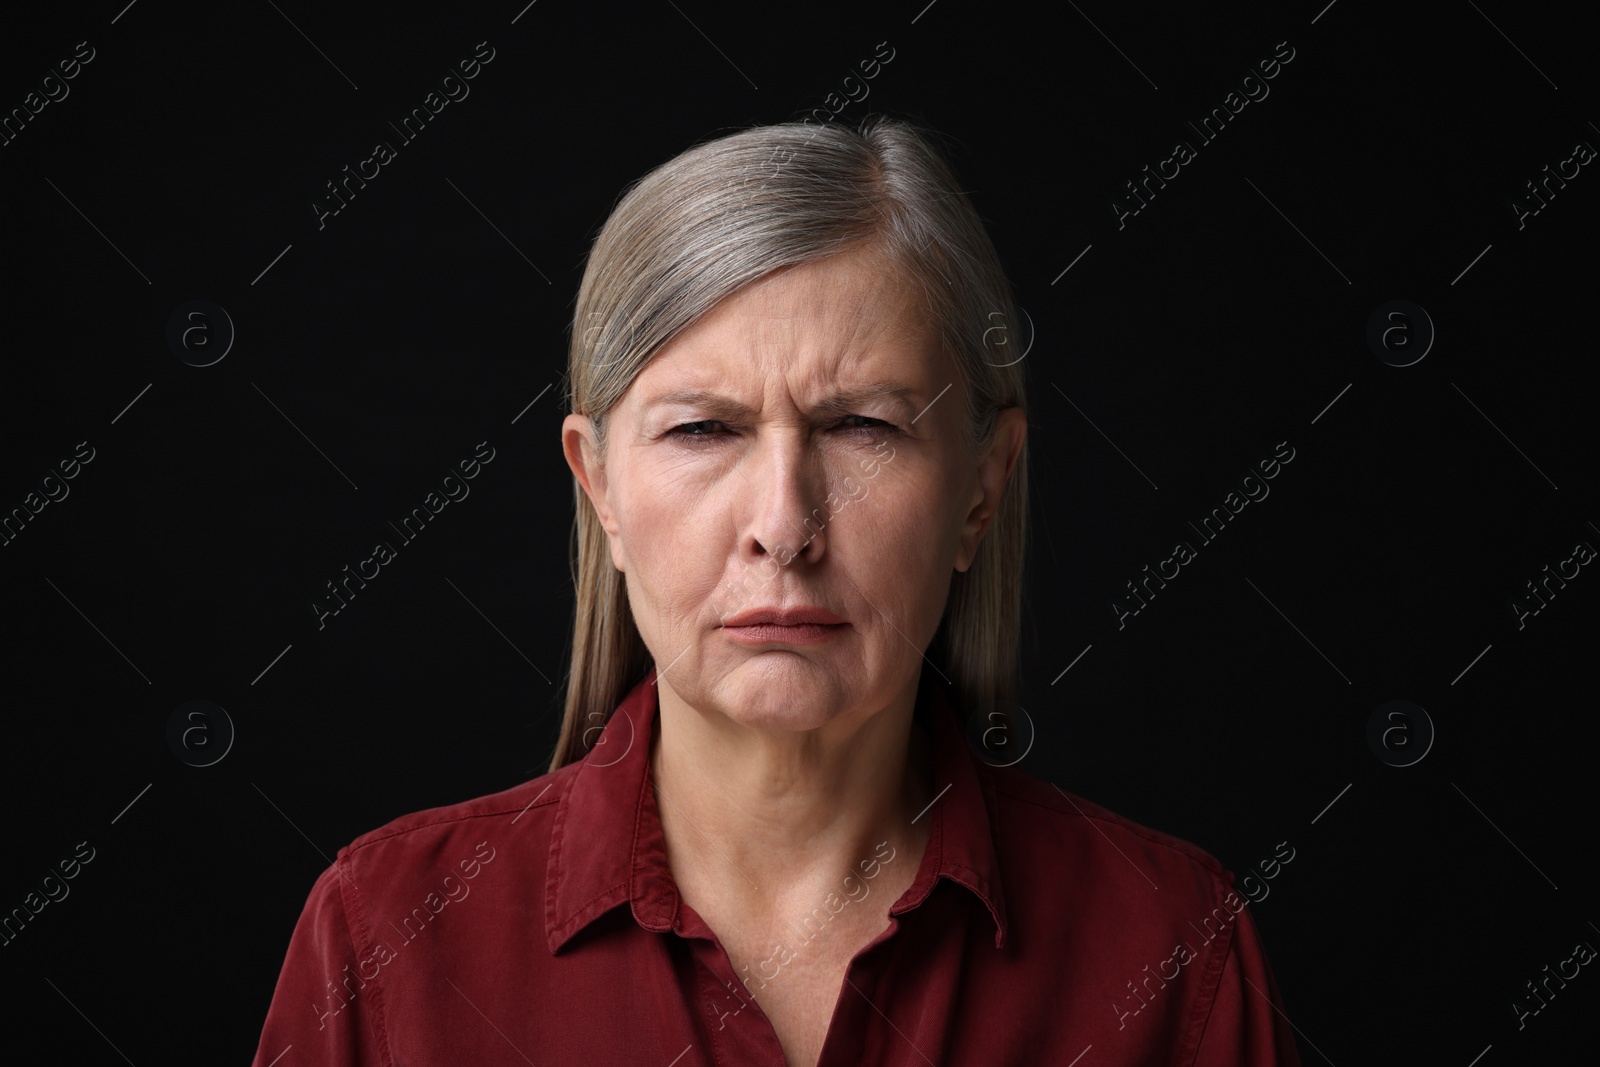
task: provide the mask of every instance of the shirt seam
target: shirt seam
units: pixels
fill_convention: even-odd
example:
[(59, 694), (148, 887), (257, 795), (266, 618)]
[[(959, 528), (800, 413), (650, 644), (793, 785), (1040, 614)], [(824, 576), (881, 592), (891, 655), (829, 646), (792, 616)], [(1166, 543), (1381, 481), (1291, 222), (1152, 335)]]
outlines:
[(524, 812), (558, 803), (558, 798), (553, 797), (518, 809), (508, 808), (491, 811), (474, 813), (441, 819), (397, 830), (377, 836), (354, 842), (347, 848), (351, 854), (387, 840), (420, 831), (472, 820), (502, 816), (513, 811)]
[[(626, 883), (630, 907), (637, 922), (639, 902), (644, 893), (640, 883), (640, 843), (647, 802), (655, 800), (654, 783), (646, 749), (646, 762), (638, 795), (635, 802), (632, 835), (629, 851), (628, 878)], [(680, 909), (681, 897), (673, 884), (670, 913), (666, 919), (667, 931), (675, 928)], [(657, 833), (661, 835), (664, 842), (665, 832), (658, 809), (656, 819)]]
[[(1235, 943), (1234, 936), (1239, 912), (1234, 914), (1234, 920), (1228, 924), (1225, 944), (1218, 946), (1209, 964), (1207, 974), (1190, 1014), (1190, 1019), (1184, 1030), (1180, 1058), (1174, 1061), (1181, 1067), (1193, 1067), (1198, 1058), (1203, 1039), (1215, 1006), (1221, 978)], [(1223, 907), (1227, 907), (1225, 898), (1220, 902)]]
[(550, 841), (546, 875), (545, 908), (546, 946), (552, 954), (556, 953), (569, 935), (564, 932), (565, 923), (558, 925), (558, 902), (563, 854), (562, 847), (568, 808), (566, 801), (568, 796), (577, 783), (577, 776), (582, 770), (581, 766), (573, 780), (553, 801), (558, 804), (550, 829)]
[[(360, 977), (360, 959), (370, 958), (373, 944), (367, 922), (365, 901), (356, 882), (349, 858), (350, 852), (338, 857), (333, 867), (340, 880), (340, 906), (356, 960), (356, 973)], [(371, 984), (372, 1022), (381, 1066), (392, 1067), (393, 1059), (389, 1046), (388, 1033), (383, 1004), (382, 988), (376, 977)], [(354, 908), (346, 895), (354, 898)], [(352, 914), (355, 920), (354, 929), (351, 922)], [(339, 870), (340, 864), (348, 870)], [(357, 945), (357, 935), (362, 945)], [(357, 1021), (352, 1019), (352, 1025), (357, 1025)]]

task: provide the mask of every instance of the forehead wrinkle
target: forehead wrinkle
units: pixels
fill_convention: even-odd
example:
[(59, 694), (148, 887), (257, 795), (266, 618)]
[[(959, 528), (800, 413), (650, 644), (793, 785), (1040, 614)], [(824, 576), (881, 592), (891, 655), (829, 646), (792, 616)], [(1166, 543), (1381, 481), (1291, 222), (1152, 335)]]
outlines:
[(823, 299), (810, 301), (812, 312), (820, 312), (821, 322), (813, 326), (800, 314), (781, 316), (790, 344), (789, 352), (782, 351), (782, 342), (768, 342), (762, 349), (767, 362), (789, 355), (780, 371), (798, 375), (789, 393), (818, 398), (831, 397), (836, 387), (851, 379), (873, 381), (873, 374), (845, 374), (847, 367), (861, 368), (870, 361), (880, 363), (884, 348), (898, 344), (920, 350), (921, 339), (908, 316), (904, 287), (888, 286), (887, 291), (899, 299), (877, 312), (877, 296), (886, 290), (882, 284), (865, 288), (831, 276), (822, 279)]
[(686, 376), (693, 387), (743, 403), (735, 394), (756, 384), (755, 412), (766, 409), (771, 391), (787, 394), (794, 407), (806, 407), (795, 398), (831, 398), (836, 386), (850, 378), (871, 380), (871, 376), (843, 374), (846, 364), (860, 365), (887, 345), (903, 345), (925, 355), (925, 330), (914, 316), (914, 291), (898, 273), (881, 269), (874, 259), (849, 255), (842, 263), (826, 260), (782, 270), (753, 284), (712, 310), (698, 325), (712, 329), (717, 337), (680, 335), (684, 353), (693, 352), (700, 357)]
[[(903, 317), (913, 295), (913, 285), (893, 265), (866, 251), (855, 251), (781, 270), (753, 284), (745, 293), (750, 299), (771, 305), (800, 303), (811, 315), (820, 311), (828, 325), (843, 315), (853, 339), (864, 325), (888, 324)], [(863, 313), (865, 305), (884, 304), (889, 314), (869, 317)]]

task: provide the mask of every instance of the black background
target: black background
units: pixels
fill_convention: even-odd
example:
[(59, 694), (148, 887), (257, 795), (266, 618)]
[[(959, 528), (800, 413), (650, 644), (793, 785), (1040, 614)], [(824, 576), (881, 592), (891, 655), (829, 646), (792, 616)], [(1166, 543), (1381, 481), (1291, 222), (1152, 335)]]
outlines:
[[(841, 8), (695, 3), (434, 5), (360, 10), (285, 1), (202, 9), (119, 1), (10, 14), (0, 49), (0, 108), (7, 113), (83, 40), (96, 56), (0, 153), (6, 214), (0, 508), (9, 515), (82, 440), (95, 457), (0, 553), (6, 629), (3, 913), (85, 840), (96, 858), (0, 952), (11, 1031), (39, 1034), (65, 1063), (242, 1062), (252, 1054), (289, 934), (315, 875), (348, 839), (403, 813), (501, 789), (543, 771), (554, 739), (572, 599), (566, 552), (573, 487), (558, 446), (568, 321), (588, 244), (626, 183), (700, 139), (817, 109), (886, 40), (894, 56), (834, 122), (882, 109), (940, 129), (1028, 312), (1032, 519), (1024, 702), (1038, 735), (1023, 769), (1204, 847), (1241, 875), (1286, 841), (1296, 852), (1254, 907), (1307, 1063), (1531, 1063), (1588, 1048), (1600, 982), (1588, 967), (1520, 1030), (1511, 1004), (1541, 969), (1600, 939), (1592, 826), (1595, 591), (1589, 566), (1519, 628), (1512, 600), (1583, 541), (1596, 545), (1590, 268), (1600, 181), (1587, 166), (1520, 227), (1511, 199), (1583, 141), (1600, 146), (1592, 44), (1569, 7), (1545, 4), (1171, 6), (882, 3)], [(321, 630), (310, 604), (484, 440), (496, 458), (396, 561)], [(320, 230), (310, 204), (483, 40), (495, 51), (469, 89)], [(1365, 340), (1373, 309), (1400, 298), (1425, 308), (1438, 336), (1420, 363), (1392, 367)], [(188, 366), (165, 340), (174, 309), (198, 298), (225, 308), (238, 335), (220, 363)], [(238, 737), (216, 765), (186, 766), (167, 745), (168, 719), (195, 698), (224, 707)], [(1392, 698), (1424, 707), (1437, 735), (1420, 763), (1388, 766), (1367, 743), (1368, 717)], [(1296, 457), (1211, 545), (1188, 531), (1284, 440)], [(1283, 40), (1295, 56), (1212, 144), (1188, 130)], [(1112, 600), (1182, 538), (1199, 557), (1120, 629)], [(1111, 201), (1181, 138), (1198, 157), (1120, 228)]]

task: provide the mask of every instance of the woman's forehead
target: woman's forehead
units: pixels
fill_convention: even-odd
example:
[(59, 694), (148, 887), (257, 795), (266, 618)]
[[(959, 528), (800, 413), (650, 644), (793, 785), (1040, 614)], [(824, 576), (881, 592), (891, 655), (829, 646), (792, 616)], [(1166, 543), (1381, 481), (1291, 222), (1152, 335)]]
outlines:
[(875, 333), (907, 326), (917, 318), (917, 290), (911, 279), (886, 259), (864, 249), (773, 271), (726, 297), (684, 332), (738, 333), (779, 338), (798, 332)]
[(729, 296), (666, 344), (639, 377), (647, 391), (684, 388), (686, 383), (751, 382), (762, 376), (826, 382), (850, 381), (859, 385), (925, 378), (937, 348), (937, 332), (920, 308), (915, 288), (897, 272), (885, 270), (882, 261), (851, 254), (797, 266), (771, 274)]
[(823, 406), (835, 399), (840, 402), (893, 401), (908, 402), (925, 393), (936, 375), (937, 346), (932, 332), (914, 329), (842, 332), (798, 329), (766, 335), (741, 336), (737, 334), (688, 338), (661, 351), (642, 372), (630, 391), (641, 409), (670, 404), (703, 405), (724, 399), (749, 409), (760, 409), (768, 399), (790, 396), (809, 406)]

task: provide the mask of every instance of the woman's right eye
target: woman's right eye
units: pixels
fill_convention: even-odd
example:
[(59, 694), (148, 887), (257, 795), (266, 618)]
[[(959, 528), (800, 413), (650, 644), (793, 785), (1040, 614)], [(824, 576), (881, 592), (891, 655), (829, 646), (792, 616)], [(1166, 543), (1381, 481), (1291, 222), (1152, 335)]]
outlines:
[(717, 420), (700, 420), (693, 422), (681, 424), (672, 428), (667, 431), (667, 436), (685, 439), (706, 440), (717, 435), (712, 432), (708, 432), (708, 428), (722, 426)]

